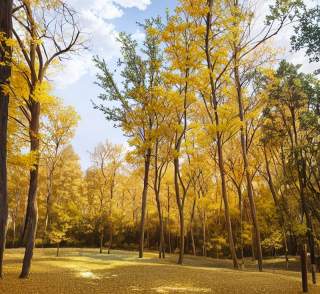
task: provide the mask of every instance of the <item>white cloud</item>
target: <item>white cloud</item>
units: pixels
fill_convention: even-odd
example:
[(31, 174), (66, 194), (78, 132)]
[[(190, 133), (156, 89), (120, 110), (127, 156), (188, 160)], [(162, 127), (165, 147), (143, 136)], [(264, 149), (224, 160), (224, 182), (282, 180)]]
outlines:
[[(124, 16), (124, 8), (136, 8), (140, 10), (144, 10), (151, 4), (151, 0), (95, 0), (91, 1), (85, 0), (67, 0), (67, 3), (75, 9), (78, 13), (80, 26), (81, 26), (84, 38), (88, 39), (89, 52), (85, 52), (78, 56), (73, 56), (71, 60), (66, 61), (63, 65), (63, 69), (53, 79), (57, 87), (61, 89), (75, 83), (86, 74), (95, 72), (92, 62), (92, 56), (98, 55), (108, 60), (119, 57), (120, 48), (118, 42), (116, 41), (118, 32), (110, 20)], [(139, 40), (143, 37), (143, 33), (137, 31), (134, 35), (135, 38)]]
[(113, 2), (117, 3), (118, 4), (123, 7), (128, 8), (136, 7), (137, 8), (141, 10), (145, 10), (147, 7), (147, 6), (151, 4), (151, 0), (114, 0)]

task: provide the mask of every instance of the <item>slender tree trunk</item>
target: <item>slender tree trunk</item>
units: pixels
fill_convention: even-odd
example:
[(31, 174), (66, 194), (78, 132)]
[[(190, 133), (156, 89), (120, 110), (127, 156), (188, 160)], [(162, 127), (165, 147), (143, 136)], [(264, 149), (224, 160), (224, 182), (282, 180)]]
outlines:
[[(11, 48), (7, 47), (5, 42), (1, 42), (0, 51), (0, 65), (0, 76), (0, 278), (3, 278), (3, 261), (6, 242), (7, 225), (8, 215), (7, 167), (7, 131), (8, 117), (9, 95), (4, 94), (2, 86), (7, 84), (11, 74), (11, 60), (12, 52)], [(10, 38), (12, 37), (12, 14), (13, 0), (0, 0), (0, 33), (3, 33), (5, 37)]]
[(255, 243), (256, 243), (255, 240), (255, 236), (254, 229), (252, 226), (251, 235), (251, 244), (252, 256), (252, 260), (254, 261), (256, 260)]
[[(248, 147), (246, 141), (246, 136), (244, 127), (242, 126), (240, 130), (240, 138), (242, 151), (242, 155), (247, 186), (247, 191), (250, 207), (251, 216), (253, 224), (255, 236), (257, 254), (259, 271), (262, 271), (263, 267), (262, 262), (262, 251), (261, 246), (260, 231), (256, 213), (256, 209), (252, 184), (252, 180), (251, 175), (249, 170), (248, 155)], [(241, 122), (245, 123), (244, 111), (242, 93), (242, 88), (240, 79), (238, 54), (239, 54), (237, 46), (235, 46), (234, 61), (234, 74), (237, 92), (237, 96), (239, 109), (239, 117)]]
[(308, 288), (307, 265), (307, 251), (306, 244), (305, 246), (304, 244), (300, 246), (300, 253), (301, 271), (302, 285), (303, 293), (307, 293), (308, 292)]
[(161, 208), (160, 197), (160, 192), (157, 187), (155, 187), (155, 192), (157, 209), (158, 213), (159, 221), (159, 258), (165, 258), (165, 253), (164, 236), (164, 228), (163, 217)]
[(109, 234), (110, 234), (109, 238), (108, 251), (107, 251), (109, 255), (111, 252), (113, 240), (113, 224), (111, 221), (110, 225), (110, 227)]
[(171, 255), (172, 251), (171, 240), (170, 221), (170, 188), (168, 184), (167, 191), (167, 226), (168, 242), (169, 252)]
[(139, 253), (139, 258), (143, 258), (144, 244), (144, 240), (145, 220), (147, 204), (147, 196), (148, 188), (149, 174), (150, 166), (151, 154), (151, 150), (149, 147), (146, 152), (145, 158), (144, 175), (144, 182), (142, 196), (142, 206), (141, 213), (140, 232)]
[(286, 267), (288, 270), (288, 265), (289, 261), (288, 256), (288, 248), (286, 236), (285, 223), (285, 218), (283, 214), (282, 207), (280, 206), (276, 192), (276, 190), (274, 186), (272, 177), (269, 164), (269, 159), (268, 161), (266, 146), (264, 146), (263, 150), (264, 154), (266, 167), (267, 177), (267, 181), (273, 198), (277, 213), (278, 213), (279, 217), (279, 223), (282, 229), (283, 239), (284, 239), (285, 253)]
[(203, 212), (202, 229), (203, 243), (202, 250), (202, 254), (203, 256), (207, 256), (206, 243), (207, 243), (206, 238), (206, 214), (204, 210)]
[(15, 246), (16, 230), (16, 217), (14, 216), (12, 220), (12, 232), (13, 230), (12, 237), (12, 248), (16, 247)]
[(30, 138), (31, 142), (30, 149), (36, 156), (36, 162), (30, 171), (30, 178), (27, 207), (25, 223), (25, 232), (24, 236), (26, 246), (20, 278), (28, 278), (30, 272), (31, 262), (33, 255), (33, 251), (35, 243), (35, 239), (36, 235), (38, 218), (37, 195), (38, 182), (39, 162), (39, 128), (40, 106), (38, 102), (33, 101), (31, 116), (30, 129)]
[(100, 243), (99, 241), (100, 245), (100, 249), (99, 251), (101, 255), (103, 252), (104, 235), (104, 229), (102, 225), (100, 232), (100, 239), (99, 237), (100, 241), (99, 239)]
[(43, 245), (45, 244), (47, 237), (48, 226), (49, 222), (49, 218), (51, 206), (52, 185), (52, 175), (53, 177), (51, 170), (49, 176), (48, 182), (49, 181), (48, 185), (46, 201), (46, 208), (45, 219), (43, 235), (43, 242), (42, 240)]
[[(180, 197), (179, 176), (179, 167), (180, 169), (179, 162), (179, 158), (175, 157), (177, 158), (174, 158), (174, 181), (175, 189), (176, 199), (179, 215), (179, 226), (180, 224), (179, 233), (179, 253), (178, 264), (182, 264), (183, 262), (185, 246), (185, 241), (184, 236), (185, 232), (184, 227), (184, 202)], [(183, 197), (184, 198), (185, 194)]]
[(241, 265), (241, 269), (244, 269), (244, 252), (243, 235), (243, 203), (241, 187), (237, 187), (237, 190), (239, 198), (239, 203), (240, 221), (240, 251)]
[[(224, 204), (226, 228), (227, 228), (228, 237), (230, 253), (233, 261), (234, 268), (239, 268), (235, 247), (234, 242), (231, 222), (229, 204), (227, 192), (225, 175), (222, 142), (222, 136), (221, 132), (217, 132), (216, 137), (216, 141), (218, 152), (218, 162), (220, 174), (221, 182), (221, 188), (222, 196)], [(218, 110), (218, 103), (216, 95), (215, 83), (211, 74), (212, 70), (211, 53), (210, 37), (212, 18), (212, 12), (213, 0), (208, 0), (209, 10), (207, 17), (206, 37), (205, 42), (205, 51), (206, 55), (207, 65), (210, 75), (209, 77), (211, 90), (211, 97), (214, 110), (214, 118), (210, 113), (210, 117), (212, 118), (212, 123), (215, 123), (217, 129), (220, 125)]]
[(60, 242), (58, 242), (57, 245), (56, 257), (59, 257), (60, 249)]
[(184, 215), (183, 208), (179, 209), (179, 215), (180, 231), (179, 240), (179, 253), (178, 264), (183, 264), (184, 254), (185, 249), (185, 245), (184, 232), (185, 234), (184, 227)]
[(194, 236), (193, 230), (193, 226), (195, 211), (196, 201), (196, 197), (193, 202), (191, 214), (190, 223), (190, 233), (192, 249), (192, 253), (195, 257), (196, 255), (196, 250)]

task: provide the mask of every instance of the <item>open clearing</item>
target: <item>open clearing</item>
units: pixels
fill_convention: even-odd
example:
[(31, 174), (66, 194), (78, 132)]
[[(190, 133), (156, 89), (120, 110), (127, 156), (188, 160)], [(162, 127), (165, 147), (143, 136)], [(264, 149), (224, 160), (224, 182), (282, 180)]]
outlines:
[[(0, 294), (7, 294), (53, 294), (126, 293), (237, 293), (241, 294), (260, 293), (301, 293), (300, 276), (296, 271), (297, 261), (291, 260), (290, 271), (283, 270), (284, 266), (282, 259), (265, 260), (265, 271), (261, 273), (257, 272), (253, 263), (249, 259), (245, 271), (239, 271), (233, 270), (229, 261), (225, 260), (217, 260), (209, 258), (186, 256), (184, 266), (175, 265), (176, 256), (172, 255), (167, 257), (165, 261), (159, 261), (156, 253), (146, 253), (143, 260), (137, 259), (137, 252), (130, 252), (114, 250), (111, 254), (99, 254), (97, 249), (60, 249), (61, 256), (56, 258), (54, 249), (36, 249), (32, 266), (32, 272), (28, 280), (22, 280), (18, 279), (23, 250), (19, 249), (8, 249), (5, 255), (5, 278), (0, 283)], [(320, 286), (314, 287), (310, 286), (310, 293), (320, 293)]]

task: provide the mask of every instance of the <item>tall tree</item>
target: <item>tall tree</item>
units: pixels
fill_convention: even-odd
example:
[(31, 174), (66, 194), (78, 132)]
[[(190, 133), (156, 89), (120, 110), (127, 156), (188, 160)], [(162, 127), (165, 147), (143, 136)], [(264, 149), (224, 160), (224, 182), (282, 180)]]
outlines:
[(8, 115), (9, 97), (8, 93), (5, 93), (2, 87), (7, 84), (11, 75), (11, 61), (12, 51), (9, 45), (9, 40), (12, 36), (12, 20), (13, 0), (5, 0), (0, 2), (0, 279), (3, 275), (3, 259), (5, 247), (7, 227), (8, 209), (7, 180), (7, 133)]
[(22, 57), (23, 62), (15, 63), (24, 79), (28, 88), (26, 97), (23, 98), (24, 102), (20, 107), (28, 123), (30, 146), (30, 152), (34, 155), (35, 159), (34, 163), (30, 170), (30, 178), (28, 196), (28, 200), (23, 237), (26, 248), (24, 258), (22, 270), (20, 276), (22, 278), (27, 278), (29, 274), (35, 241), (38, 219), (37, 196), (40, 153), (40, 125), (41, 107), (44, 100), (48, 97), (44, 94), (46, 87), (45, 79), (50, 65), (78, 49), (81, 42), (79, 41), (80, 33), (76, 21), (75, 12), (62, 1), (40, 1), (18, 0), (16, 4), (19, 9), (14, 15), (17, 24), (12, 32), (18, 45), (15, 54)]
[(123, 86), (121, 90), (114, 78), (113, 73), (109, 70), (104, 60), (95, 59), (95, 63), (101, 73), (97, 76), (99, 85), (105, 92), (98, 97), (104, 102), (117, 102), (116, 106), (104, 103), (94, 106), (105, 114), (107, 119), (117, 123), (131, 139), (129, 143), (135, 147), (134, 153), (139, 156), (136, 158), (143, 158), (144, 172), (141, 211), (139, 251), (139, 258), (143, 257), (145, 233), (145, 220), (147, 208), (147, 198), (149, 183), (149, 178), (151, 159), (154, 141), (153, 132), (155, 125), (155, 110), (153, 106), (158, 98), (156, 94), (161, 81), (160, 71), (162, 64), (162, 56), (160, 46), (160, 39), (159, 35), (152, 34), (153, 28), (161, 28), (161, 22), (159, 18), (147, 20), (142, 26), (146, 34), (142, 50), (143, 54), (139, 53), (137, 40), (136, 42), (132, 36), (122, 33), (119, 37), (119, 41), (121, 45), (122, 58), (118, 64), (121, 68), (121, 75), (123, 79)]

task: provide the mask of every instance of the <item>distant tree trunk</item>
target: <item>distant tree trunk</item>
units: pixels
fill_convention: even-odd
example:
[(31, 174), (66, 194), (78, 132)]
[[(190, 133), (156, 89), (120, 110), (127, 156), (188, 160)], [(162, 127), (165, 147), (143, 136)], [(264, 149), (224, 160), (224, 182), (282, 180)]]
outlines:
[(169, 252), (171, 255), (172, 251), (171, 239), (170, 222), (170, 188), (168, 184), (167, 191), (167, 228), (168, 242)]
[(47, 240), (47, 233), (48, 229), (50, 212), (51, 206), (52, 187), (53, 182), (52, 184), (53, 178), (52, 180), (53, 174), (53, 170), (50, 170), (48, 178), (48, 184), (47, 191), (46, 204), (45, 221), (44, 226), (43, 237), (42, 244), (43, 242), (43, 246)]
[(157, 208), (159, 220), (159, 238), (159, 258), (165, 258), (165, 253), (164, 236), (164, 229), (163, 216), (161, 208), (160, 197), (160, 192), (156, 187), (155, 191)]
[(60, 243), (62, 242), (58, 242), (57, 245), (56, 257), (59, 257), (60, 247)]
[(206, 245), (207, 242), (206, 237), (206, 214), (204, 209), (203, 208), (202, 225), (202, 237), (203, 241), (202, 250), (202, 254), (203, 256), (207, 256), (207, 252)]
[(12, 220), (12, 248), (16, 247), (15, 246), (16, 232), (16, 215), (13, 215)]
[[(7, 169), (7, 130), (8, 118), (9, 96), (3, 93), (2, 86), (7, 84), (11, 74), (11, 60), (12, 52), (11, 48), (7, 46), (5, 41), (2, 41), (0, 48), (0, 120), (0, 278), (3, 278), (3, 260), (6, 240), (8, 213)], [(13, 0), (0, 0), (0, 33), (3, 33), (5, 37), (10, 38), (12, 37), (12, 16)]]
[(99, 251), (101, 255), (103, 252), (104, 235), (104, 230), (103, 225), (100, 230), (100, 237), (99, 235), (100, 243), (99, 241), (100, 245), (100, 249)]
[(300, 257), (301, 269), (302, 287), (304, 293), (306, 293), (308, 292), (308, 288), (307, 265), (307, 251), (306, 244), (305, 246), (304, 244), (300, 246)]
[(111, 252), (113, 240), (113, 224), (111, 221), (110, 225), (109, 234), (110, 234), (109, 238), (108, 251), (107, 251), (109, 255)]
[(192, 253), (195, 257), (196, 255), (196, 250), (194, 237), (193, 228), (193, 224), (195, 212), (196, 201), (196, 197), (193, 202), (191, 214), (190, 223), (190, 233), (192, 249)]
[(241, 265), (241, 269), (245, 268), (244, 267), (244, 252), (243, 235), (243, 203), (241, 187), (239, 186), (238, 185), (237, 190), (239, 198), (239, 203), (240, 221), (240, 251)]
[(151, 156), (151, 150), (149, 147), (146, 152), (145, 158), (144, 171), (144, 180), (142, 196), (141, 220), (140, 225), (140, 232), (139, 253), (139, 258), (143, 258), (144, 244), (144, 238), (145, 220), (147, 204), (148, 183), (149, 179), (149, 175)]
[(32, 112), (30, 126), (30, 141), (31, 139), (30, 147), (30, 151), (36, 155), (36, 161), (31, 170), (30, 171), (30, 179), (26, 215), (24, 233), (24, 237), (26, 246), (20, 278), (27, 278), (29, 275), (35, 242), (36, 233), (37, 229), (38, 216), (37, 197), (38, 177), (39, 169), (39, 145), (40, 141), (39, 136), (39, 128), (40, 106), (39, 102), (32, 101)]

